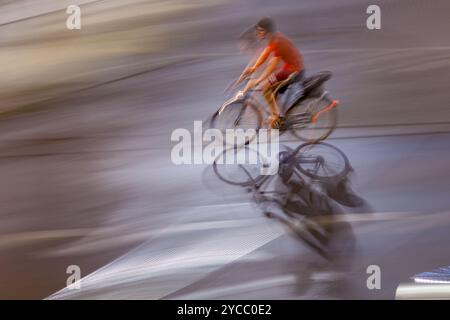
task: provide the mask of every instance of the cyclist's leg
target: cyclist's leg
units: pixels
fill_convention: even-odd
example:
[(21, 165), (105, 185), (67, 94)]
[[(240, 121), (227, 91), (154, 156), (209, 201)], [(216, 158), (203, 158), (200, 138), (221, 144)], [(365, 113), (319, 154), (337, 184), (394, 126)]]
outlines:
[(268, 84), (266, 79), (262, 84), (262, 87), (263, 95), (269, 107), (270, 114), (271, 114), (267, 120), (266, 119), (266, 123), (269, 128), (273, 128), (278, 120), (280, 115), (280, 112), (278, 106), (276, 102), (275, 96), (273, 92), (274, 87), (269, 83)]
[(254, 87), (257, 80), (258, 79), (250, 79), (247, 84), (243, 90), (243, 92), (246, 92), (253, 87)]
[(280, 114), (280, 110), (278, 105), (276, 101), (276, 98), (273, 91), (278, 84), (282, 81), (287, 79), (291, 73), (290, 71), (284, 69), (270, 75), (261, 85), (261, 87), (264, 93), (264, 97), (270, 108), (271, 116), (269, 119), (269, 123), (271, 127), (279, 120)]
[(270, 80), (266, 80), (261, 84), (262, 92), (263, 90), (263, 95), (270, 109), (271, 115), (275, 117), (278, 117), (280, 113), (278, 106), (276, 102), (275, 96), (273, 91), (274, 87), (269, 81)]

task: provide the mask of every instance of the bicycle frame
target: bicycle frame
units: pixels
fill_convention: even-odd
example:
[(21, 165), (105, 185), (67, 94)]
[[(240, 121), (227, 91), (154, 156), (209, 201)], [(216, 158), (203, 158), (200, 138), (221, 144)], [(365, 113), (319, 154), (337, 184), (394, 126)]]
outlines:
[[(249, 90), (246, 94), (239, 97), (238, 96), (241, 92), (239, 91), (231, 98), (224, 103), (219, 110), (219, 114), (222, 113), (224, 109), (233, 103), (239, 101), (240, 98), (243, 98), (244, 102), (247, 99), (251, 99), (252, 97), (251, 93), (260, 92), (263, 90), (259, 89), (254, 89)], [(282, 81), (272, 90), (271, 95), (271, 100), (272, 98), (279, 109), (280, 107), (276, 100), (276, 96), (278, 92), (283, 86), (294, 78), (298, 73), (294, 72), (287, 79)], [(232, 82), (225, 90), (226, 91), (233, 89), (240, 83), (244, 81), (249, 81), (253, 78), (248, 77), (239, 82), (239, 79)], [(262, 108), (258, 103), (255, 107)]]
[[(245, 105), (246, 100), (253, 98), (251, 94), (255, 92), (259, 92), (261, 90), (255, 89), (251, 89), (253, 90), (250, 90), (245, 94), (240, 91), (237, 92), (233, 97), (228, 100), (219, 108), (218, 112), (219, 116), (225, 109), (234, 103), (237, 102), (242, 99), (242, 101)], [(240, 112), (239, 117), (243, 112), (242, 110), (241, 113)], [(257, 106), (258, 108), (260, 107), (258, 106)], [(244, 110), (244, 108), (241, 109)]]

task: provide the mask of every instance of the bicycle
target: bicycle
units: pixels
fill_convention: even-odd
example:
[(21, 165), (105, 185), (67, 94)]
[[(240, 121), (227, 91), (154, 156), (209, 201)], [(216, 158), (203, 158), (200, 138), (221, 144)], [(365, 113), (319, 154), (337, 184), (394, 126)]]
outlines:
[[(299, 75), (295, 73), (275, 87), (272, 93), (275, 99), (292, 92), (293, 99), (286, 99), (285, 103), (281, 106), (281, 110), (286, 110), (284, 120), (279, 123), (279, 130), (280, 134), (289, 131), (298, 138), (307, 142), (319, 142), (324, 140), (332, 133), (336, 126), (337, 120), (337, 111), (336, 107), (339, 102), (331, 98), (328, 91), (324, 91), (324, 83), (330, 79), (332, 75), (331, 72), (325, 71), (318, 73), (303, 80), (299, 79)], [(246, 130), (251, 129), (255, 130), (253, 135), (251, 135), (245, 139), (244, 145), (252, 141), (256, 136), (259, 129), (261, 128), (263, 120), (263, 106), (264, 102), (258, 101), (257, 93), (260, 90), (254, 89), (244, 94), (239, 90), (214, 113), (210, 120), (210, 127), (223, 131), (227, 129), (241, 129)], [(240, 88), (236, 84), (238, 81), (242, 86), (247, 78), (242, 81), (237, 80), (225, 90), (232, 88)], [(301, 85), (303, 89), (303, 94), (298, 97), (298, 90), (296, 90), (296, 85)]]

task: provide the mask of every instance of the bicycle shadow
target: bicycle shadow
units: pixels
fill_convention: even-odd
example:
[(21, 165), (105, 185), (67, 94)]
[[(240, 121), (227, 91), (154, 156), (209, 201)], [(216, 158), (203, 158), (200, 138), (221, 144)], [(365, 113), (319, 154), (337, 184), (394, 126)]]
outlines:
[[(355, 176), (355, 171), (348, 160), (348, 169), (344, 170), (344, 174), (335, 174), (325, 178), (320, 174), (304, 175), (308, 172), (304, 167), (301, 173), (294, 164), (300, 160), (292, 156), (302, 145), (294, 149), (281, 144), (280, 148), (278, 173), (265, 185), (253, 190), (258, 194), (268, 193), (277, 195), (277, 199), (265, 199), (258, 203), (271, 203), (270, 207), (265, 206), (262, 210), (268, 218), (274, 218), (285, 226), (288, 234), (299, 240), (309, 248), (310, 253), (308, 259), (302, 259), (301, 265), (298, 265), (298, 277), (296, 294), (302, 295), (307, 293), (310, 289), (317, 286), (327, 288), (325, 292), (332, 293), (331, 287), (344, 288), (352, 269), (352, 262), (358, 252), (357, 245), (352, 226), (347, 217), (349, 212), (356, 210), (360, 213), (367, 213), (372, 212), (370, 204), (354, 190), (352, 183)], [(243, 185), (245, 192), (249, 193), (249, 185)], [(253, 177), (256, 184), (259, 178)], [(226, 180), (218, 175), (222, 182)], [(344, 154), (341, 150), (337, 150), (342, 154)], [(309, 225), (315, 225), (309, 229)], [(215, 170), (216, 175), (220, 172)], [(277, 206), (279, 210), (273, 209)], [(300, 226), (300, 230), (296, 230)]]

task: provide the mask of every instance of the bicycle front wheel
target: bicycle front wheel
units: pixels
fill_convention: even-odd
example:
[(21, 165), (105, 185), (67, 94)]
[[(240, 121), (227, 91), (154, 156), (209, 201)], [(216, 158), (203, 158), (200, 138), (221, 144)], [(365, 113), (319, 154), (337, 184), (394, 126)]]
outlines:
[[(217, 112), (214, 114), (211, 120), (211, 128), (220, 130), (227, 146), (242, 146), (251, 142), (257, 135), (257, 130), (261, 127), (262, 119), (262, 115), (259, 109), (251, 103), (245, 102), (236, 102), (227, 106), (221, 113)], [(240, 129), (245, 132), (239, 138), (227, 139), (226, 134), (227, 129)]]

